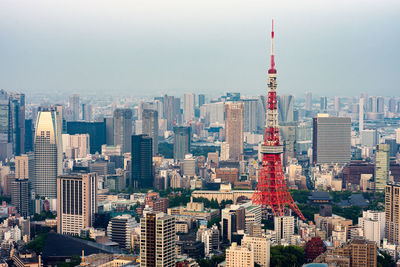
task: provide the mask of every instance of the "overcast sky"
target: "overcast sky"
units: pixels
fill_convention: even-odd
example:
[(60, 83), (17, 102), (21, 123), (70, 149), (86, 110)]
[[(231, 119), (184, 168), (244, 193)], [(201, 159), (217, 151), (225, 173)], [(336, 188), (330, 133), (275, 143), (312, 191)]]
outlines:
[(187, 92), (198, 92), (213, 94), (236, 91), (246, 95), (260, 95), (266, 90), (266, 75), (269, 63), (269, 55), (271, 18), (275, 19), (276, 67), (278, 71), (278, 92), (303, 96), (303, 92), (310, 91), (315, 95), (358, 95), (362, 92), (367, 92), (371, 95), (400, 96), (400, 0), (309, 0), (305, 1), (265, 0), (156, 0), (0, 0), (0, 87), (9, 91), (36, 92), (54, 91), (83, 94), (96, 92), (143, 96), (147, 95), (174, 94), (178, 95)]

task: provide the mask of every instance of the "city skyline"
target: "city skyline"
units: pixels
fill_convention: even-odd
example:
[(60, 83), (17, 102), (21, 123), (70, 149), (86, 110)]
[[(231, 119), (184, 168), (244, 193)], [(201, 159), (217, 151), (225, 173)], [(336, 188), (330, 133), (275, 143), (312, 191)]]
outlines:
[(394, 52), (400, 41), (398, 37), (392, 34), (400, 24), (397, 17), (400, 6), (396, 1), (388, 1), (383, 5), (373, 1), (329, 1), (325, 4), (313, 0), (283, 3), (253, 1), (249, 3), (219, 1), (215, 4), (208, 1), (191, 4), (177, 0), (167, 2), (148, 3), (117, 1), (110, 3), (106, 1), (87, 2), (78, 4), (62, 1), (55, 5), (48, 1), (30, 2), (24, 1), (20, 6), (4, 0), (0, 5), (0, 33), (4, 40), (0, 45), (0, 54), (4, 62), (0, 69), (1, 87), (9, 91), (36, 92), (52, 91), (70, 93), (82, 92), (104, 94), (112, 90), (117, 94), (141, 96), (145, 95), (180, 94), (192, 91), (215, 94), (230, 91), (256, 95), (264, 93), (266, 88), (266, 72), (269, 53), (267, 35), (271, 19), (275, 19), (279, 34), (276, 39), (280, 73), (279, 82), (282, 94), (299, 94), (308, 91), (322, 95), (347, 95), (365, 91), (371, 95), (377, 94), (392, 95), (396, 93), (399, 54)]

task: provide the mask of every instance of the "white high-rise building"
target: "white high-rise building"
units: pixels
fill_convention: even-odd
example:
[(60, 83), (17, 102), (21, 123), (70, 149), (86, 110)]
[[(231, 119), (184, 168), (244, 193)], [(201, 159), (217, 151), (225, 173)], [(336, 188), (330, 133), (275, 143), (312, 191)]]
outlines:
[(243, 246), (238, 246), (236, 242), (233, 242), (231, 246), (231, 247), (226, 250), (226, 267), (235, 267), (239, 266), (254, 267), (254, 254), (253, 250), (249, 247)]
[(291, 239), (291, 238), (294, 234), (294, 217), (292, 216), (275, 216), (274, 219), (274, 226), (276, 242), (279, 244), (284, 243), (289, 243), (290, 245)]
[(268, 238), (266, 237), (257, 237), (253, 236), (245, 235), (242, 240), (241, 242), (242, 246), (247, 247), (251, 247), (254, 253), (254, 261), (258, 264), (263, 267), (269, 267), (270, 265), (270, 242)]
[(380, 211), (366, 210), (368, 211), (363, 211), (363, 213), (362, 217), (360, 217), (358, 222), (360, 227), (362, 227), (364, 236), (366, 239), (377, 242), (379, 244), (380, 241), (383, 240), (385, 233), (385, 213), (384, 211)]
[(397, 128), (395, 131), (396, 139), (396, 143), (399, 144), (400, 144), (400, 128)]
[(89, 153), (90, 155), (90, 138), (89, 134), (78, 134), (72, 135), (66, 134), (62, 134), (63, 146), (63, 151), (65, 154), (67, 158), (73, 158), (71, 159), (80, 158), (85, 158)]
[(195, 101), (195, 97), (193, 93), (186, 93), (188, 94), (184, 94), (184, 110), (183, 114), (184, 122), (188, 123), (189, 122), (194, 119), (194, 113)]
[(221, 153), (220, 159), (223, 161), (229, 160), (229, 153), (230, 155), (229, 148), (229, 144), (226, 142), (222, 142), (220, 147)]
[(206, 225), (201, 225), (197, 233), (197, 240), (202, 241), (200, 242), (204, 243), (205, 249), (205, 254), (206, 256), (210, 256), (213, 252), (219, 249), (220, 235), (219, 229), (218, 229), (217, 225), (214, 225), (210, 228), (206, 228)]
[(34, 143), (34, 190), (37, 196), (50, 198), (55, 200), (57, 196), (57, 179), (59, 168), (59, 163), (58, 150), (59, 146), (58, 142), (62, 142), (58, 138), (57, 112), (53, 110), (47, 110), (45, 111), (40, 111), (37, 117), (35, 138)]

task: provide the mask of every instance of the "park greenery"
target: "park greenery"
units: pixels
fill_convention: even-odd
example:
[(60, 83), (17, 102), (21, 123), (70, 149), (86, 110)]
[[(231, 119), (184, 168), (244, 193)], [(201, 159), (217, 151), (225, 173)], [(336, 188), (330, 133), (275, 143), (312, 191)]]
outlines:
[(205, 258), (198, 260), (198, 263), (200, 267), (213, 267), (217, 266), (217, 265), (225, 260), (225, 255), (215, 255), (210, 258), (212, 259), (207, 259)]
[(280, 267), (295, 266), (293, 267), (302, 266), (305, 262), (304, 255), (304, 251), (301, 247), (295, 246), (275, 246), (271, 247), (271, 255), (270, 264), (271, 266)]

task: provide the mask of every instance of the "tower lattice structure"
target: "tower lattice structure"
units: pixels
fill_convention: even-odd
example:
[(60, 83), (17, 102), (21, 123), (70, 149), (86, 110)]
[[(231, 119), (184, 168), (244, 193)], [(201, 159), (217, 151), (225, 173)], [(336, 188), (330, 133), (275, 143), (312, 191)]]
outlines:
[(265, 130), (264, 142), (261, 147), (262, 159), (262, 166), (257, 187), (252, 197), (253, 203), (272, 208), (275, 216), (285, 216), (285, 208), (287, 204), (303, 221), (305, 218), (294, 201), (288, 190), (284, 177), (281, 159), (281, 155), (283, 152), (283, 147), (280, 143), (279, 136), (278, 109), (277, 96), (276, 92), (277, 84), (276, 80), (277, 72), (275, 68), (274, 52), (274, 36), (273, 23), (272, 21), (271, 44), (271, 66), (268, 72), (268, 86), (267, 111)]

